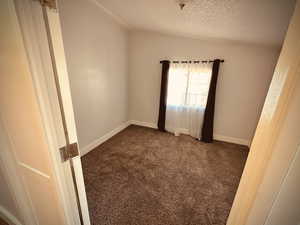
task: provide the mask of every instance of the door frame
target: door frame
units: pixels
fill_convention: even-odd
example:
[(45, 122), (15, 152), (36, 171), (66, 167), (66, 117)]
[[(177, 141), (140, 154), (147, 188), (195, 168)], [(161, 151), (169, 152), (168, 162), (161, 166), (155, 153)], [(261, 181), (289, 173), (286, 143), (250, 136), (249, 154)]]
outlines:
[[(292, 62), (293, 66), (298, 65), (297, 69), (290, 70), (286, 75), (283, 87), (283, 92), (279, 97), (274, 113), (275, 117), (270, 125), (273, 130), (271, 135), (267, 135), (267, 138), (261, 140), (261, 135), (266, 135), (265, 131), (271, 131), (265, 125), (263, 120), (264, 112), (262, 114), (246, 165), (230, 215), (226, 225), (244, 225), (251, 210), (260, 185), (262, 183), (267, 166), (272, 156), (274, 147), (283, 123), (285, 116), (286, 118), (288, 104), (291, 100), (296, 81), (298, 77), (300, 57), (296, 61)], [(34, 40), (34, 32), (25, 21), (20, 20), (20, 24), (28, 57), (31, 64), (32, 77), (42, 116), (48, 143), (50, 147), (50, 154), (55, 170), (56, 179), (59, 186), (61, 200), (64, 209), (67, 216), (69, 225), (77, 224), (79, 225), (78, 212), (74, 207), (74, 189), (66, 163), (62, 164), (58, 149), (63, 146), (60, 139), (61, 129), (57, 127), (57, 106), (53, 106), (54, 99), (56, 94), (50, 81), (45, 75), (43, 69), (39, 66), (40, 55)], [(68, 123), (71, 134), (70, 139), (77, 141), (76, 129), (74, 119), (74, 115), (67, 71), (58, 12), (49, 10), (48, 9), (49, 23), (52, 29), (53, 40), (55, 45), (57, 61), (61, 64), (58, 67), (60, 74), (63, 74), (60, 82), (63, 92), (63, 98), (69, 118)], [(86, 196), (81, 166), (80, 157), (75, 158), (76, 178), (80, 195), (80, 199), (85, 225), (90, 225)], [(261, 159), (259, 169), (253, 161), (257, 159), (258, 149), (263, 149), (262, 146), (267, 146), (264, 151), (259, 152)], [(279, 75), (276, 71), (280, 69), (280, 57), (275, 71), (275, 75)], [(250, 179), (253, 169), (256, 173), (255, 179)], [(268, 96), (263, 110), (268, 110)], [(298, 0), (297, 10), (300, 11), (300, 4)], [(18, 16), (22, 17), (21, 13), (17, 11)], [(284, 51), (287, 40), (286, 39), (283, 49)], [(243, 194), (247, 191), (247, 197)], [(283, 165), (282, 170), (286, 169)]]
[[(75, 187), (72, 178), (72, 174), (69, 161), (62, 162), (60, 151), (59, 149), (66, 145), (57, 95), (53, 74), (53, 67), (51, 72), (44, 64), (51, 64), (51, 60), (50, 56), (47, 36), (40, 3), (32, 0), (14, 0), (14, 5), (25, 48), (26, 54), (29, 62), (32, 78), (32, 82), (34, 87), (42, 118), (51, 160), (53, 164), (55, 176), (54, 178), (58, 186), (60, 200), (64, 210), (68, 225), (80, 225), (80, 214), (77, 207)], [(68, 73), (65, 58), (59, 15), (57, 10), (46, 8), (54, 54), (56, 62), (57, 71), (59, 75), (59, 81), (68, 131), (68, 136), (72, 144), (77, 141), (77, 135), (72, 102), (70, 90)], [(73, 158), (77, 187), (79, 194), (79, 198), (84, 225), (90, 225), (89, 213), (82, 170), (80, 155)], [(41, 30), (38, 31), (35, 29), (38, 25)], [(40, 21), (35, 16), (39, 17)]]
[[(227, 225), (265, 224), (277, 194), (279, 193), (282, 183), (287, 172), (297, 151), (299, 143), (299, 137), (292, 128), (287, 129), (285, 126), (289, 118), (295, 121), (295, 117), (288, 117), (290, 113), (295, 113), (294, 105), (297, 100), (293, 97), (296, 93), (296, 88), (299, 88), (300, 76), (300, 53), (299, 55), (300, 45), (299, 39), (300, 33), (300, 0), (295, 3), (295, 7), (274, 72), (261, 115), (244, 169), (227, 223)], [(270, 187), (262, 186), (266, 183), (271, 180), (274, 186)], [(284, 141), (279, 139), (282, 134), (289, 134)], [(279, 151), (284, 152), (284, 158), (279, 159)], [(272, 174), (269, 170), (275, 169), (273, 164), (276, 164), (276, 173)], [(289, 148), (280, 148), (280, 145), (285, 145)], [(267, 205), (263, 207), (260, 205)]]
[(26, 193), (25, 188), (20, 178), (19, 173), (17, 169), (17, 162), (13, 154), (12, 147), (10, 142), (9, 137), (1, 118), (0, 119), (0, 149), (1, 147), (0, 155), (0, 168), (3, 172), (4, 180), (7, 184), (10, 190), (10, 194), (12, 195), (14, 205), (15, 205), (17, 210), (16, 214), (19, 214), (20, 218), (15, 217), (13, 214), (6, 209), (1, 207), (0, 211), (0, 215), (2, 215), (8, 223), (12, 223), (16, 225), (22, 225), (21, 220), (28, 224), (36, 224), (36, 220), (34, 217), (34, 211), (32, 206), (28, 198)]

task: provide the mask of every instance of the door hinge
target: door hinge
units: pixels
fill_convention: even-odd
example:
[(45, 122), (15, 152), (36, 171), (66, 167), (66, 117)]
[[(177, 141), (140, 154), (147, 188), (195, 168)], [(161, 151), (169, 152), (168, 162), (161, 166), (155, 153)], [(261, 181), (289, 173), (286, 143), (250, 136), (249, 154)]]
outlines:
[(50, 8), (51, 9), (57, 9), (57, 5), (56, 0), (38, 0), (41, 4), (42, 6), (46, 6)]
[(79, 155), (78, 145), (77, 143), (74, 143), (70, 144), (66, 146), (60, 148), (61, 157), (63, 162), (64, 162)]

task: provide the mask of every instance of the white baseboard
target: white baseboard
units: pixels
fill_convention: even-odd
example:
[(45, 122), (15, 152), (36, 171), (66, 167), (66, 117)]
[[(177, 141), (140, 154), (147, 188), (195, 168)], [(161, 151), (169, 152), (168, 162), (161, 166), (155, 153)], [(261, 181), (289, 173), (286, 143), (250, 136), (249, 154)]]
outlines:
[(22, 225), (22, 223), (13, 215), (5, 208), (1, 205), (0, 206), (0, 211), (1, 219), (2, 217), (5, 221), (6, 222), (10, 225)]
[(154, 123), (144, 122), (139, 121), (135, 120), (130, 120), (129, 123), (133, 125), (135, 125), (147, 127), (157, 129), (158, 127), (157, 128), (157, 124)]
[[(251, 141), (249, 140), (232, 137), (225, 136), (223, 135), (215, 134), (214, 137), (215, 140), (227, 142), (241, 145), (245, 145), (249, 147), (250, 147)], [(130, 124), (132, 124), (146, 127), (153, 128), (157, 129), (157, 125), (155, 123), (143, 122), (134, 120), (130, 120)], [(185, 129), (181, 129), (179, 132), (183, 134), (188, 134), (188, 131)]]
[[(86, 154), (95, 148), (109, 139), (118, 133), (126, 128), (130, 125), (135, 125), (152, 128), (157, 129), (157, 124), (153, 123), (145, 122), (134, 120), (129, 120), (118, 127), (114, 129), (108, 133), (97, 139), (88, 145), (80, 149), (81, 156), (85, 155)], [(249, 147), (250, 147), (251, 142), (252, 141), (243, 139), (225, 136), (217, 134), (215, 134), (214, 137), (215, 140), (227, 142), (236, 144), (245, 145)], [(183, 129), (181, 133), (185, 133)]]
[(215, 140), (227, 142), (241, 145), (245, 145), (249, 147), (250, 147), (251, 141), (249, 140), (243, 139), (232, 137), (225, 136), (217, 134), (214, 134), (214, 138)]
[(84, 147), (80, 149), (81, 156), (85, 155), (86, 154), (95, 148), (109, 139), (118, 133), (126, 128), (130, 125), (130, 121), (127, 121), (122, 124), (108, 133), (99, 138), (95, 140), (91, 143)]

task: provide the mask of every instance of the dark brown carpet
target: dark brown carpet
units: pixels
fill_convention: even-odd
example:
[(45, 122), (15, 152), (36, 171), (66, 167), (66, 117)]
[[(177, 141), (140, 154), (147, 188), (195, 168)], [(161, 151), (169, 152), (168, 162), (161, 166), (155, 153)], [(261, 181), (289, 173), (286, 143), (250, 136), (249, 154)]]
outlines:
[(0, 217), (0, 225), (8, 225), (5, 221), (5, 220)]
[(208, 144), (197, 141), (193, 138), (185, 135), (178, 137), (168, 133), (163, 133), (153, 129), (135, 126), (130, 126), (83, 157), (82, 161), (91, 221), (93, 225), (222, 225), (226, 223), (248, 153), (247, 147), (221, 142), (216, 142), (212, 144)]

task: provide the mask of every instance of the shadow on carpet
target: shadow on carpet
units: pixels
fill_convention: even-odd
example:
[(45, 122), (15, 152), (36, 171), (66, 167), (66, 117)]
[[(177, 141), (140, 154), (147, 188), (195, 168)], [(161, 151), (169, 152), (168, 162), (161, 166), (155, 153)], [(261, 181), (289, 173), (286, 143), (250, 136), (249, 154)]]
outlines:
[(82, 157), (82, 164), (92, 225), (225, 225), (231, 208), (248, 153), (248, 147), (222, 142), (215, 142), (211, 144), (200, 142), (189, 136), (184, 135), (177, 137), (171, 134), (160, 132), (154, 129), (136, 126), (130, 126), (89, 153)]

